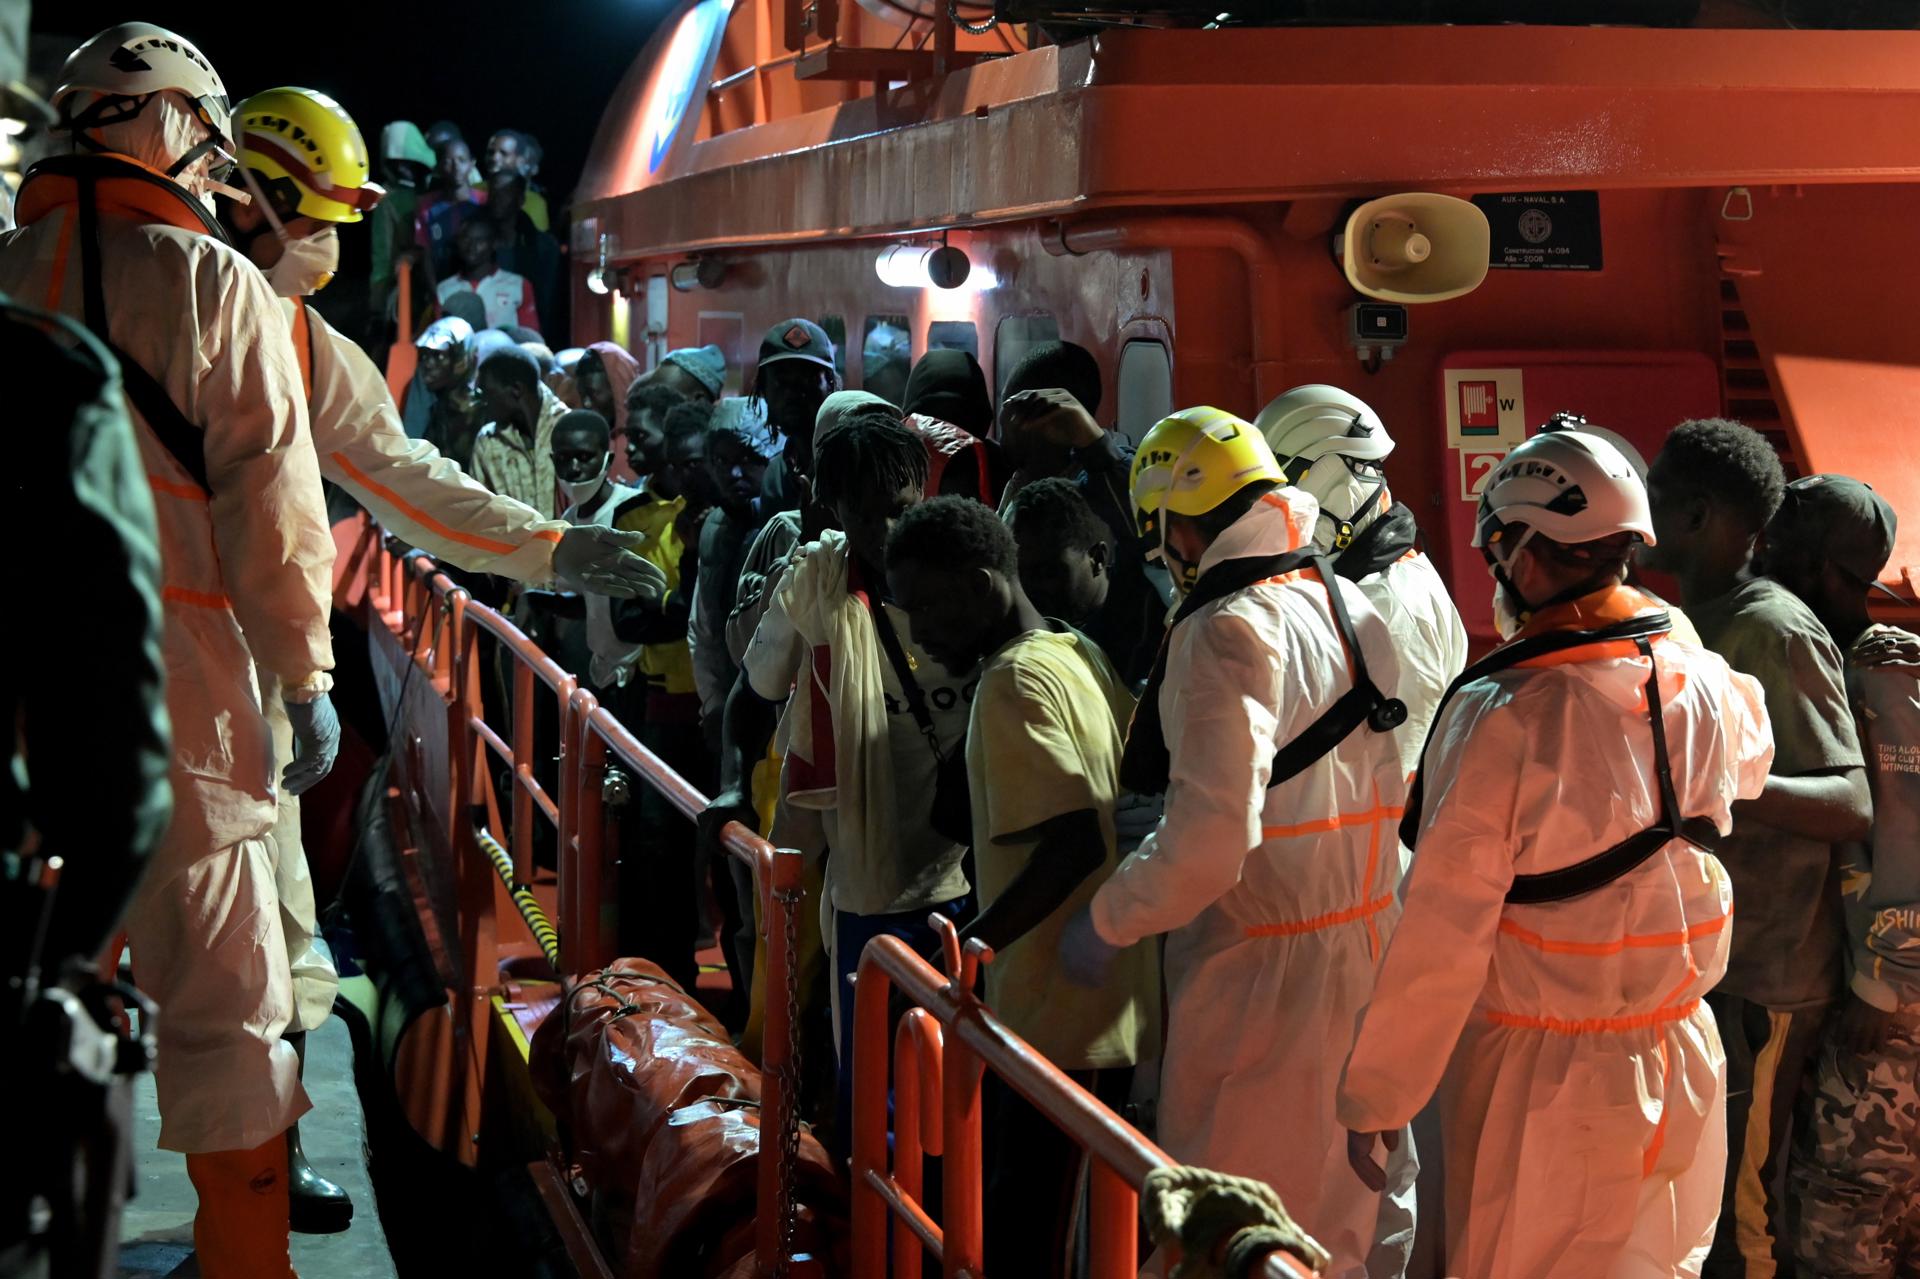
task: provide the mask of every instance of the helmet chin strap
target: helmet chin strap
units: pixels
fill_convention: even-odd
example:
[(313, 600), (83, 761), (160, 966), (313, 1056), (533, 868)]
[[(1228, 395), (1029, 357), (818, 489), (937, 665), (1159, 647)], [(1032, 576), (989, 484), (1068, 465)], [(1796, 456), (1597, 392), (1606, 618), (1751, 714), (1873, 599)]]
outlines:
[(1177, 590), (1184, 596), (1198, 578), (1198, 564), (1185, 565), (1178, 574), (1174, 572), (1174, 558), (1167, 553), (1168, 521), (1168, 505), (1174, 484), (1197, 448), (1206, 437), (1204, 432), (1196, 432), (1169, 469), (1168, 485), (1160, 493), (1156, 516), (1160, 545), (1147, 553), (1146, 558), (1167, 568), (1174, 581)]
[(1337, 517), (1323, 509), (1323, 514), (1334, 526), (1332, 549), (1337, 552), (1346, 550), (1350, 547), (1359, 531), (1359, 523), (1371, 513), (1382, 494), (1386, 491), (1387, 483), (1384, 474), (1356, 506), (1352, 514), (1346, 517)]
[(1505, 544), (1505, 529), (1501, 530), (1495, 541), (1481, 548), (1491, 574), (1500, 588), (1510, 597), (1522, 625), (1541, 610), (1585, 596), (1597, 589), (1594, 576), (1573, 584), (1541, 601), (1532, 601), (1520, 590), (1506, 569), (1533, 537), (1535, 531), (1529, 527), (1502, 556), (1498, 552)]

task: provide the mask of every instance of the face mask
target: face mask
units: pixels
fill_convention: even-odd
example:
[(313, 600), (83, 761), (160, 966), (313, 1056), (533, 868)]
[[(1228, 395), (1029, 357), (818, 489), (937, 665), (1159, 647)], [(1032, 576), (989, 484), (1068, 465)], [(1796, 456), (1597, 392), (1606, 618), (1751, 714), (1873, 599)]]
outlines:
[(1524, 625), (1525, 617), (1513, 604), (1507, 591), (1496, 581), (1493, 591), (1493, 615), (1496, 631), (1502, 641), (1510, 640)]
[(576, 508), (591, 500), (600, 490), (610, 469), (612, 455), (608, 455), (597, 474), (589, 481), (579, 482), (561, 481), (561, 486), (568, 496), (571, 507)]
[(303, 297), (319, 291), (329, 283), (337, 271), (339, 259), (337, 228), (329, 226), (310, 236), (299, 239), (291, 237), (249, 169), (241, 165), (239, 173), (257, 202), (260, 211), (283, 246), (281, 257), (274, 265), (262, 269), (277, 296), (292, 298)]
[(292, 298), (304, 297), (324, 289), (337, 272), (339, 261), (339, 246), (336, 228), (329, 226), (311, 236), (299, 239), (288, 239), (283, 228), (276, 226), (276, 233), (282, 238), (283, 252), (278, 261), (266, 271), (267, 279), (277, 295)]

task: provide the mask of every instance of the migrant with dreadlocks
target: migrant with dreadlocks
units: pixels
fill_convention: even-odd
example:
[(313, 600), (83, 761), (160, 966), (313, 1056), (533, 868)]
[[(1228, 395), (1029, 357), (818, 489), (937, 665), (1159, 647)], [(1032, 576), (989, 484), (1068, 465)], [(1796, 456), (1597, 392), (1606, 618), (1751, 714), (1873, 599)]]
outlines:
[(832, 849), (824, 886), (833, 921), (826, 931), (833, 967), (832, 997), (839, 1045), (838, 1114), (851, 1113), (851, 975), (868, 940), (895, 935), (921, 950), (932, 949), (931, 911), (959, 919), (969, 904), (969, 886), (962, 867), (968, 823), (965, 794), (948, 785), (943, 795), (961, 814), (957, 824), (939, 819), (929, 798), (941, 793), (941, 774), (965, 770), (963, 740), (977, 672), (950, 672), (931, 659), (888, 594), (883, 568), (887, 534), (903, 513), (924, 499), (928, 450), (891, 405), (868, 396), (823, 406), (813, 444), (814, 497), (834, 525), (801, 547), (773, 594), (744, 654), (744, 670), (729, 699), (723, 733), (722, 790), (700, 823), (711, 848), (727, 820), (756, 826), (752, 769), (765, 754), (783, 701), (788, 700), (782, 806), (795, 828), (781, 838)]

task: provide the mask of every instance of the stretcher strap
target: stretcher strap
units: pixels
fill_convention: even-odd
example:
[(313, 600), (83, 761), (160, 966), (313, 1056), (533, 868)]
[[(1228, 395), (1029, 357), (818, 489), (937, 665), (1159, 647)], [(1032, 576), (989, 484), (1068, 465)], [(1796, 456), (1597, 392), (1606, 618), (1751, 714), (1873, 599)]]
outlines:
[(205, 494), (210, 490), (204, 455), (204, 435), (176, 407), (166, 390), (144, 367), (113, 343), (110, 337), (102, 282), (97, 193), (91, 176), (79, 179), (78, 218), (79, 222), (84, 315), (87, 326), (119, 363), (124, 390), (150, 432)]
[(1649, 673), (1645, 688), (1654, 747), (1655, 769), (1662, 803), (1658, 822), (1603, 851), (1568, 866), (1549, 871), (1515, 876), (1505, 899), (1511, 904), (1542, 904), (1567, 900), (1601, 889), (1637, 869), (1677, 837), (1712, 852), (1719, 840), (1717, 828), (1704, 818), (1676, 819), (1679, 808), (1672, 776), (1659, 687), (1659, 671), (1648, 636), (1636, 637), (1636, 647), (1649, 661)]
[(1459, 690), (1475, 681), (1547, 655), (1622, 640), (1650, 639), (1671, 632), (1671, 617), (1662, 610), (1596, 629), (1551, 631), (1507, 644), (1467, 667), (1450, 685), (1437, 704), (1409, 793), (1399, 833), (1400, 841), (1410, 849), (1416, 848), (1423, 808), (1426, 753), (1445, 718), (1446, 707)]
[(1375, 732), (1389, 732), (1406, 721), (1405, 703), (1384, 695), (1373, 682), (1330, 562), (1311, 547), (1276, 555), (1235, 558), (1219, 562), (1204, 573), (1174, 615), (1129, 728), (1120, 771), (1121, 784), (1138, 794), (1164, 793), (1170, 782), (1171, 758), (1158, 708), (1172, 632), (1205, 605), (1310, 567), (1327, 590), (1333, 623), (1353, 666), (1351, 686), (1300, 733), (1275, 752), (1267, 788), (1271, 789), (1297, 776), (1340, 745), (1363, 721)]

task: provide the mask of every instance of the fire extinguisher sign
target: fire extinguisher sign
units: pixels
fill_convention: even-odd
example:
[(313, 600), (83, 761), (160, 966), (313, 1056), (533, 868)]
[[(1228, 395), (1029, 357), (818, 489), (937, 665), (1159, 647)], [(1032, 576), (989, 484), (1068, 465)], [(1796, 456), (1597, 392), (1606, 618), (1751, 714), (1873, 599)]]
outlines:
[(1445, 407), (1450, 448), (1486, 452), (1502, 452), (1520, 443), (1527, 433), (1522, 371), (1518, 369), (1447, 369), (1445, 373)]
[(1477, 503), (1495, 469), (1506, 456), (1506, 451), (1496, 451), (1463, 449), (1457, 452), (1460, 468), (1460, 496), (1462, 500)]

